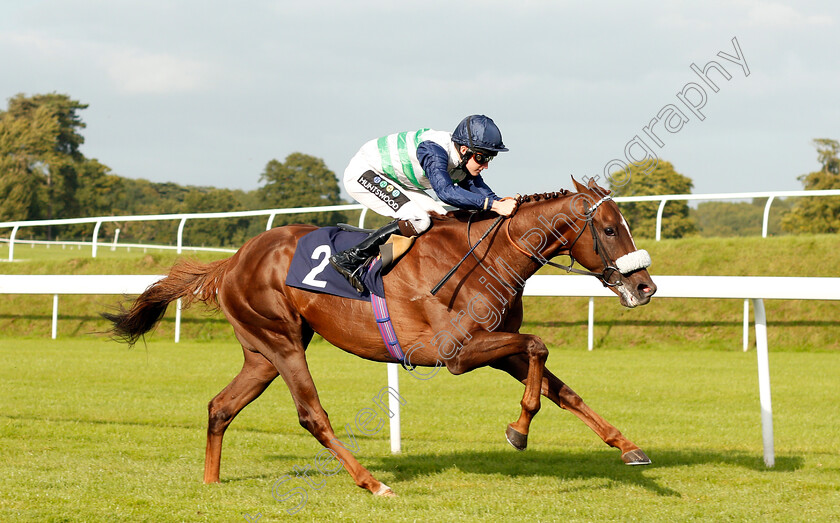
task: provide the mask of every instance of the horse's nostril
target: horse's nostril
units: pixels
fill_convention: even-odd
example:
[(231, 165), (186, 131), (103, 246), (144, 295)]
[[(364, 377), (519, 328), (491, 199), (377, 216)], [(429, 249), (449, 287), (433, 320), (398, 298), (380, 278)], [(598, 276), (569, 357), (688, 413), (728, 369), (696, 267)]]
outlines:
[(639, 292), (642, 296), (652, 296), (656, 291), (656, 287), (651, 283), (640, 283), (637, 288), (638, 288)]

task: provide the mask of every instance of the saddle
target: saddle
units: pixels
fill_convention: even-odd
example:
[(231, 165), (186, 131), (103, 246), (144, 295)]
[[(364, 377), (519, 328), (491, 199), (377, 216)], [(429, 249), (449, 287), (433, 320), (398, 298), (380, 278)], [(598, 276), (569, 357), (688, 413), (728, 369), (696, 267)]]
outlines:
[(381, 276), (392, 268), (395, 264), (413, 245), (414, 237), (409, 238), (393, 235), (380, 248), (380, 255), (371, 263), (362, 279), (367, 291), (360, 295), (328, 262), (331, 255), (351, 247), (367, 237), (369, 231), (344, 224), (334, 227), (325, 227), (319, 228), (303, 236), (299, 240), (289, 268), (285, 283), (289, 286), (313, 292), (324, 293), (357, 300), (370, 301), (371, 292), (384, 297), (384, 287)]
[(370, 263), (362, 279), (366, 291), (360, 295), (345, 278), (338, 273), (328, 262), (331, 255), (357, 243), (366, 237), (370, 231), (340, 223), (338, 227), (327, 227), (316, 229), (299, 239), (286, 279), (286, 285), (309, 291), (329, 294), (347, 298), (371, 302), (374, 316), (382, 338), (390, 355), (406, 369), (405, 356), (396, 337), (387, 307), (382, 276), (388, 270), (408, 251), (413, 244), (415, 237), (407, 238), (393, 234), (380, 248), (380, 255)]

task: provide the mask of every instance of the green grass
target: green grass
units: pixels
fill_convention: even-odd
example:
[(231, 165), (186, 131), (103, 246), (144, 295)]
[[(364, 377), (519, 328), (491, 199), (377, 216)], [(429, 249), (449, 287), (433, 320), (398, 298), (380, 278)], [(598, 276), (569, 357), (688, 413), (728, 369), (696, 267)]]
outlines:
[[(518, 416), (522, 386), (499, 372), (484, 368), (457, 378), (442, 371), (430, 381), (418, 381), (401, 372), (401, 392), (407, 402), (403, 410), (403, 454), (390, 454), (387, 427), (369, 438), (356, 434), (361, 462), (399, 494), (398, 499), (378, 499), (357, 488), (345, 472), (325, 479), (319, 491), (297, 479), (286, 486), (307, 488), (307, 504), (296, 516), (305, 520), (462, 521), (653, 520), (822, 521), (840, 518), (840, 448), (835, 441), (840, 419), (835, 393), (840, 377), (840, 302), (766, 301), (777, 465), (768, 471), (763, 464), (755, 352), (741, 353), (742, 301), (655, 299), (646, 308), (622, 309), (616, 299), (596, 298), (596, 351), (586, 352), (587, 299), (526, 298), (523, 331), (540, 335), (550, 347), (549, 367), (653, 458), (652, 467), (630, 468), (575, 417), (546, 402), (532, 425), (528, 451), (519, 454), (504, 441), (504, 427)], [(234, 421), (224, 444), (221, 485), (201, 485), (208, 400), (230, 381), (241, 365), (241, 352), (226, 321), (197, 307), (183, 313), (182, 344), (173, 344), (174, 313), (170, 310), (155, 333), (131, 351), (96, 334), (108, 326), (96, 313), (117, 304), (114, 296), (64, 296), (60, 303), (58, 340), (50, 340), (51, 296), (0, 296), (0, 455), (5, 473), (0, 475), (0, 521), (241, 521), (245, 515), (263, 514), (260, 521), (280, 520), (293, 503), (272, 498), (275, 481), (313, 463), (321, 447), (300, 425), (286, 387), (280, 380)], [(652, 274), (835, 276), (840, 256), (835, 235), (774, 238), (693, 239), (638, 242), (653, 256)], [(385, 367), (346, 354), (317, 339), (307, 357), (321, 397), (340, 438), (345, 427), (385, 384)], [(178, 257), (173, 253), (104, 250), (93, 260), (87, 250), (18, 247), (15, 263), (0, 262), (0, 271), (9, 274), (163, 274)], [(204, 261), (227, 256), (221, 253), (200, 253)]]
[[(286, 485), (306, 488), (309, 500), (296, 517), (306, 520), (353, 521), (562, 521), (643, 520), (828, 521), (840, 517), (840, 450), (836, 442), (840, 418), (835, 399), (840, 367), (836, 353), (770, 352), (776, 456), (775, 469), (763, 467), (755, 354), (698, 350), (685, 343), (649, 347), (589, 351), (552, 346), (548, 366), (652, 457), (653, 466), (629, 467), (576, 418), (546, 401), (533, 423), (527, 452), (515, 452), (504, 440), (504, 426), (518, 416), (522, 386), (496, 370), (482, 369), (457, 377), (442, 373), (428, 381), (416, 381), (401, 371), (403, 434), (403, 454), (390, 454), (387, 427), (372, 437), (357, 436), (359, 460), (399, 494), (396, 499), (378, 499), (356, 487), (346, 473), (314, 479), (325, 482), (317, 491), (297, 479)], [(0, 521), (241, 521), (246, 514), (262, 514), (260, 521), (280, 521), (293, 503), (275, 501), (270, 490), (278, 479), (312, 463), (321, 446), (299, 426), (287, 388), (279, 380), (235, 420), (225, 439), (221, 485), (201, 485), (206, 424), (206, 404), (240, 368), (241, 352), (234, 342), (175, 344), (158, 336), (132, 350), (111, 342), (83, 337), (56, 340), (0, 338)], [(358, 359), (320, 342), (310, 348), (308, 359), (323, 402), (339, 435), (385, 383), (385, 366)]]

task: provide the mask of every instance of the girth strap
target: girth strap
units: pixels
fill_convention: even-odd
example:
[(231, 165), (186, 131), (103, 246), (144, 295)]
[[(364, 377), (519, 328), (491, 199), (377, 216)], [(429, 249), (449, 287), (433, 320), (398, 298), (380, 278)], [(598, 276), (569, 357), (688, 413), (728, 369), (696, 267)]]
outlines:
[(402, 350), (393, 327), (385, 299), (373, 293), (370, 294), (374, 316), (382, 338), (390, 355), (403, 366), (405, 370), (410, 371), (414, 369), (414, 366), (408, 367), (405, 362), (405, 355)]

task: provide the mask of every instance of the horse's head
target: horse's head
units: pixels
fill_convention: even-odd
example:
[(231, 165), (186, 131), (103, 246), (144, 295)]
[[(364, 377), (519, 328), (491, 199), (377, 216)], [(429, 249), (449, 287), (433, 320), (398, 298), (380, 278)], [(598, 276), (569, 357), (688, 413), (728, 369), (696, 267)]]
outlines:
[(568, 247), (573, 258), (591, 271), (600, 273), (605, 284), (619, 296), (622, 305), (630, 308), (647, 304), (657, 289), (647, 270), (651, 262), (647, 251), (637, 249), (628, 224), (621, 213), (616, 203), (609, 197), (610, 191), (600, 187), (592, 180), (586, 186), (571, 178), (580, 196), (573, 197), (571, 204), (575, 215), (581, 217), (582, 227), (575, 243)]
[[(647, 252), (636, 248), (628, 225), (614, 201), (609, 197), (610, 191), (600, 187), (591, 180), (587, 187), (572, 179), (578, 193), (565, 192), (525, 197), (524, 201), (536, 200), (537, 204), (524, 207), (517, 211), (517, 215), (522, 214), (525, 221), (531, 223), (531, 228), (513, 242), (516, 247), (539, 263), (552, 265), (574, 272), (582, 272), (596, 276), (618, 296), (622, 305), (630, 308), (647, 304), (657, 289), (646, 269), (650, 264), (650, 258)], [(557, 255), (569, 255), (573, 260), (569, 267), (549, 261)], [(579, 271), (573, 268), (575, 261), (592, 272)]]

